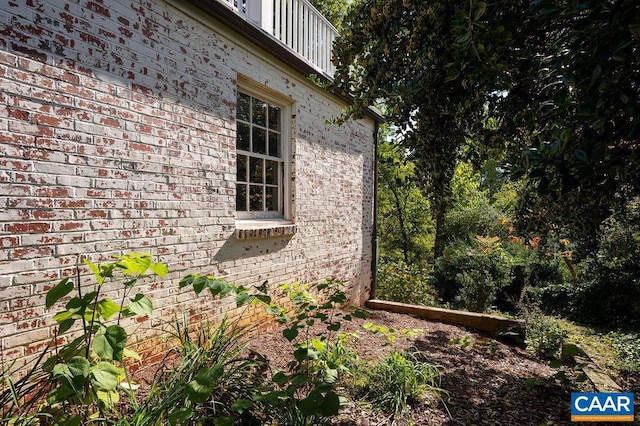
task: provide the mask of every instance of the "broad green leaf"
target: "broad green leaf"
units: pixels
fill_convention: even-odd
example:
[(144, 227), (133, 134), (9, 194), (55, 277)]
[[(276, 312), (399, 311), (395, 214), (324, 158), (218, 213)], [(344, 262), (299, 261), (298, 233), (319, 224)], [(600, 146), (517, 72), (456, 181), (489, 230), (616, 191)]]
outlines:
[(162, 263), (152, 263), (149, 267), (155, 274), (163, 278), (167, 275), (168, 271), (168, 269), (166, 265)]
[(60, 380), (64, 379), (76, 392), (83, 387), (85, 382), (89, 375), (90, 371), (90, 363), (86, 358), (77, 356), (72, 358), (68, 363), (62, 363), (56, 364), (53, 368), (53, 375), (56, 379)]
[(290, 328), (284, 329), (282, 333), (285, 338), (289, 341), (291, 341), (295, 339), (298, 335), (298, 329), (295, 327)]
[(55, 286), (48, 291), (46, 295), (46, 307), (47, 309), (51, 307), (59, 300), (68, 294), (73, 290), (74, 286), (73, 282), (69, 281), (69, 278), (64, 278)]
[(340, 407), (340, 400), (338, 395), (333, 391), (327, 392), (318, 408), (318, 412), (321, 416), (325, 416), (327, 417), (337, 415), (339, 411)]
[(324, 398), (322, 394), (314, 388), (308, 395), (308, 396), (299, 402), (299, 407), (301, 412), (306, 415), (318, 414), (320, 407), (323, 402)]
[(169, 423), (171, 426), (175, 426), (183, 424), (187, 424), (193, 413), (193, 409), (190, 407), (184, 407), (176, 409), (169, 412), (168, 417)]
[(105, 328), (101, 328), (94, 337), (93, 344), (93, 348), (97, 355), (103, 360), (111, 361), (113, 360), (122, 361), (123, 357), (123, 352), (127, 342), (127, 332), (120, 326), (116, 325), (112, 325)]
[(192, 284), (193, 282), (197, 277), (196, 275), (190, 274), (181, 279), (179, 283), (179, 288), (182, 288)]
[(104, 298), (97, 303), (97, 309), (101, 317), (107, 322), (112, 316), (120, 311), (120, 306), (108, 298)]
[(139, 315), (146, 315), (151, 317), (153, 313), (153, 307), (152, 302), (149, 298), (142, 294), (138, 293), (134, 298), (130, 299), (129, 306), (128, 306), (130, 310)]
[(340, 322), (336, 322), (327, 326), (327, 330), (332, 331), (337, 331), (341, 328), (341, 324)]
[(289, 376), (287, 376), (284, 372), (280, 371), (279, 371), (273, 375), (272, 380), (275, 384), (279, 384), (280, 385), (285, 383), (289, 380)]
[(120, 373), (117, 367), (108, 362), (103, 361), (91, 367), (91, 373), (93, 377), (93, 381), (95, 385), (99, 388), (103, 390), (114, 390), (118, 387)]
[(140, 355), (136, 352), (130, 349), (125, 347), (123, 351), (123, 358), (131, 358), (137, 360), (141, 360), (141, 359)]
[(135, 275), (137, 276), (145, 274), (149, 268), (152, 262), (152, 255), (148, 253), (130, 253), (120, 257), (117, 262), (117, 266), (122, 269), (122, 272), (126, 275)]
[(214, 390), (217, 379), (221, 377), (223, 373), (223, 365), (217, 364), (212, 367), (206, 367), (199, 370), (194, 380), (188, 383), (185, 389), (189, 400), (193, 402), (202, 404), (206, 401)]
[(96, 393), (97, 398), (107, 406), (111, 407), (119, 401), (119, 393), (114, 390), (97, 390)]
[(206, 277), (198, 276), (193, 280), (193, 284), (194, 292), (198, 295), (201, 293), (207, 283), (207, 279)]
[(63, 334), (71, 328), (75, 322), (75, 319), (71, 318), (70, 318), (60, 321), (59, 320), (58, 335), (62, 335)]
[(104, 282), (104, 278), (101, 272), (101, 271), (100, 267), (92, 262), (85, 258), (84, 257), (83, 261), (90, 269), (93, 273), (99, 285), (102, 285)]
[(248, 303), (253, 303), (258, 300), (253, 296), (245, 292), (243, 293), (238, 293), (236, 296), (236, 304), (238, 307), (246, 305)]

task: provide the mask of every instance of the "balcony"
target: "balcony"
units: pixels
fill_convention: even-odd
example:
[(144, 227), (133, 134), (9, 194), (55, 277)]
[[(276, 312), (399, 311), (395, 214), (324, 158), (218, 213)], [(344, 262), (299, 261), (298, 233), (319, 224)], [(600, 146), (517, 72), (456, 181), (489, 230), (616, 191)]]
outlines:
[(262, 30), (286, 46), (309, 63), (316, 71), (330, 78), (334, 76), (335, 68), (331, 61), (332, 45), (338, 32), (328, 20), (322, 16), (308, 0), (215, 0), (225, 5), (236, 13)]

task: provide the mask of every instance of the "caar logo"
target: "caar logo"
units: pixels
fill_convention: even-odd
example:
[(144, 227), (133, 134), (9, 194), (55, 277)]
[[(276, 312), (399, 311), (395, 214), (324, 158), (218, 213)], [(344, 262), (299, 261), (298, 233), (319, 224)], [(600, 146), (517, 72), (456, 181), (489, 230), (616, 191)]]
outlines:
[(571, 393), (571, 422), (578, 422), (583, 421), (596, 422), (634, 422), (634, 393)]

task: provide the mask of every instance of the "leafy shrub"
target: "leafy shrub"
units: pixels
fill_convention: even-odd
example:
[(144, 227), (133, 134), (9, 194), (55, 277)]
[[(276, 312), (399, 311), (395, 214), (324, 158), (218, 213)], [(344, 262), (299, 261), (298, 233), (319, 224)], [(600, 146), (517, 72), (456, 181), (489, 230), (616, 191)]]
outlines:
[(556, 358), (561, 350), (563, 344), (567, 337), (567, 333), (561, 327), (557, 320), (542, 313), (538, 307), (524, 310), (525, 332), (525, 343), (528, 351), (537, 356), (542, 358), (549, 359)]
[[(364, 317), (364, 313), (357, 311), (344, 315), (336, 309), (347, 301), (342, 282), (335, 280), (326, 280), (321, 283), (310, 285), (297, 283), (281, 285), (279, 289), (292, 305), (291, 311), (270, 303), (266, 307), (268, 313), (276, 316), (276, 321), (284, 325), (283, 336), (292, 343), (292, 348), (294, 361), (290, 364), (287, 371), (277, 371), (272, 378), (273, 386), (265, 388), (256, 399), (264, 405), (266, 414), (278, 424), (297, 425), (313, 425), (321, 423), (325, 419), (337, 414), (340, 408), (340, 399), (336, 389), (337, 381), (349, 371), (350, 366), (357, 362), (357, 355), (346, 347), (347, 335), (337, 333), (340, 329), (343, 321), (349, 321), (354, 316)], [(310, 328), (317, 323), (323, 324), (327, 331), (320, 336), (312, 338)]]
[(429, 306), (436, 305), (437, 295), (435, 289), (430, 283), (430, 270), (415, 264), (408, 265), (401, 261), (383, 264), (378, 270), (376, 296), (379, 299), (404, 303)]
[(576, 290), (576, 298), (573, 305), (577, 320), (593, 325), (602, 325), (629, 328), (640, 327), (640, 197), (627, 204), (625, 211), (614, 214), (603, 225), (597, 252), (582, 263), (583, 277)]
[(490, 308), (494, 304), (497, 291), (508, 283), (509, 271), (509, 266), (506, 260), (504, 251), (500, 246), (499, 237), (481, 237), (477, 236), (477, 248), (464, 248), (460, 249), (448, 248), (443, 256), (436, 261), (434, 272), (434, 282), (438, 293), (444, 301), (471, 311), (482, 312)]
[(416, 354), (393, 351), (371, 369), (367, 383), (368, 390), (365, 395), (365, 399), (371, 402), (374, 407), (397, 418), (406, 413), (408, 406), (423, 399), (432, 393), (438, 394), (442, 392), (440, 388), (441, 376), (439, 369), (435, 366), (420, 360)]

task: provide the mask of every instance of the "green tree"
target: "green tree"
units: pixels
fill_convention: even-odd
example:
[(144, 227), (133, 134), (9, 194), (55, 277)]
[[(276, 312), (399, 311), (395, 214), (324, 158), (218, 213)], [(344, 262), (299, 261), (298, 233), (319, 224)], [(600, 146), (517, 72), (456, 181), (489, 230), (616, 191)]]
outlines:
[(523, 29), (518, 35), (511, 68), (513, 79), (507, 94), (494, 112), (501, 117), (502, 131), (512, 136), (517, 145), (512, 155), (515, 172), (528, 175), (537, 194), (530, 194), (522, 207), (523, 219), (536, 226), (549, 225), (550, 221), (565, 223), (583, 243), (594, 242), (600, 223), (614, 211), (639, 192), (640, 183), (640, 3), (633, 0), (594, 0), (578, 2), (541, 0), (531, 3), (521, 25)]
[(380, 238), (380, 248), (382, 258), (388, 261), (395, 261), (401, 258), (407, 265), (417, 260), (423, 260), (428, 257), (434, 244), (430, 237), (433, 233), (433, 224), (429, 212), (429, 203), (416, 184), (415, 164), (407, 155), (405, 150), (399, 145), (389, 142), (384, 142), (379, 147), (378, 171), (379, 181), (378, 198), (379, 202), (378, 231)]
[(330, 22), (337, 28), (340, 28), (344, 19), (347, 14), (351, 1), (349, 0), (309, 0), (323, 15)]
[(415, 157), (416, 170), (425, 194), (431, 194), (431, 206), (436, 226), (436, 232), (434, 252), (436, 257), (442, 254), (444, 247), (443, 235), (445, 214), (451, 199), (451, 179), (463, 145), (469, 136), (482, 135), (487, 115), (487, 100), (501, 89), (503, 66), (500, 58), (511, 37), (498, 18), (503, 18), (510, 22), (508, 14), (519, 13), (518, 5), (494, 9), (502, 15), (487, 20), (487, 3), (478, 1), (367, 0), (353, 7), (347, 17), (340, 36), (334, 46), (334, 61), (337, 66), (334, 89), (352, 94), (354, 101), (343, 117), (359, 117), (365, 108), (380, 103), (385, 105), (385, 115), (396, 125), (406, 149)]

